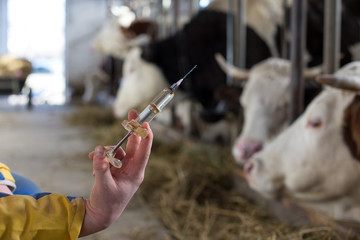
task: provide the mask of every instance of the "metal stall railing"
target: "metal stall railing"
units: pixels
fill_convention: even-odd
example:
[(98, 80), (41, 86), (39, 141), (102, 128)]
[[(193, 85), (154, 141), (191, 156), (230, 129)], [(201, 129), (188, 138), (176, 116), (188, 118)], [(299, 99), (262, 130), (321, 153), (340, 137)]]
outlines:
[[(234, 65), (234, 19), (233, 12), (234, 0), (227, 0), (228, 2), (228, 10), (226, 22), (226, 59), (229, 63)], [(227, 79), (227, 85), (232, 85), (234, 80), (233, 79), (229, 74), (226, 75)]]
[(290, 95), (291, 100), (289, 105), (288, 114), (289, 123), (291, 123), (302, 113), (304, 108), (303, 104), (304, 92), (304, 82), (303, 75), (304, 63), (303, 54), (305, 49), (306, 31), (306, 20), (307, 4), (307, 0), (294, 0), (293, 3), (291, 15), (291, 47), (290, 51), (291, 65), (291, 72)]
[[(291, 15), (291, 34), (292, 38), (291, 45), (291, 64), (292, 62), (291, 74), (290, 105), (288, 111), (288, 116), (291, 124), (303, 111), (304, 85), (303, 73), (304, 65), (303, 54), (305, 51), (306, 27), (306, 16), (307, 0), (294, 0)], [(324, 39), (323, 68), (324, 73), (333, 73), (339, 68), (340, 58), (339, 53), (340, 55), (341, 13), (341, 0), (325, 0), (324, 31)]]
[(290, 29), (288, 20), (289, 18), (289, 11), (287, 11), (287, 6), (288, 8), (287, 1), (288, 0), (284, 0), (282, 1), (283, 15), (283, 25), (280, 31), (281, 31), (281, 57), (284, 59), (289, 59), (289, 48), (288, 50), (289, 44), (289, 31)]
[[(228, 10), (226, 26), (226, 40), (227, 38), (226, 47), (226, 58), (228, 62), (242, 69), (246, 67), (246, 40), (247, 36), (246, 27), (246, 10), (247, 0), (228, 0)], [(227, 75), (227, 86), (234, 86), (234, 80), (231, 76)]]
[(324, 66), (323, 70), (325, 74), (330, 74), (335, 72), (339, 68), (340, 62), (340, 45), (341, 23), (341, 0), (325, 0), (325, 16), (324, 21), (325, 19), (324, 30)]

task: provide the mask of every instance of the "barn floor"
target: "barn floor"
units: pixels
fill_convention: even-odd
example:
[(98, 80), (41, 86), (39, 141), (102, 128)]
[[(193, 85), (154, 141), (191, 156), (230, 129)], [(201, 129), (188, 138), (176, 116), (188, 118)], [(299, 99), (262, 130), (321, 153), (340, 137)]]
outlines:
[[(42, 191), (55, 192), (67, 195), (88, 197), (93, 183), (92, 168), (92, 163), (87, 156), (88, 152), (92, 151), (94, 146), (102, 143), (94, 143), (86, 128), (68, 126), (63, 117), (76, 109), (72, 107), (65, 107), (35, 106), (33, 110), (28, 112), (24, 106), (10, 106), (1, 98), (0, 103), (0, 130), (1, 136), (0, 141), (1, 161), (8, 165), (13, 171), (29, 178), (38, 184)], [(81, 239), (137, 239), (137, 235), (151, 232), (152, 239), (167, 239), (163, 226), (155, 219), (143, 200), (139, 195), (135, 195), (122, 217), (109, 228), (101, 232)]]

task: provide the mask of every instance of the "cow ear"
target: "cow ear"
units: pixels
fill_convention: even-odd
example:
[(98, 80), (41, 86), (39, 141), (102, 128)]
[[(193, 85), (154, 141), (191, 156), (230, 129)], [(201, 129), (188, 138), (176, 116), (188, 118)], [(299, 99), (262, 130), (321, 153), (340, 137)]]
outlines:
[(219, 53), (216, 53), (215, 56), (214, 56), (221, 69), (228, 75), (237, 79), (246, 80), (249, 78), (249, 72), (248, 70), (244, 70), (234, 66), (234, 65), (231, 64), (226, 62), (225, 58)]
[(354, 99), (351, 104), (345, 109), (344, 120), (343, 135), (347, 146), (349, 147), (352, 154), (356, 159), (360, 161), (360, 106), (360, 95), (358, 94), (359, 95), (355, 95)]
[(353, 91), (360, 91), (360, 78), (356, 76), (345, 76), (327, 75), (322, 75), (316, 78), (316, 79), (319, 83), (331, 86), (336, 88)]

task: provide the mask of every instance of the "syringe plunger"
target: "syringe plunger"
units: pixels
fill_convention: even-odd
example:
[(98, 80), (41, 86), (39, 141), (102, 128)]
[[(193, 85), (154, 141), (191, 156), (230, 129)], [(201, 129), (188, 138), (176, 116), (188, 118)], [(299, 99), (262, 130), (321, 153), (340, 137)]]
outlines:
[(174, 91), (170, 88), (166, 88), (162, 90), (162, 91), (158, 96), (154, 98), (151, 102), (138, 116), (135, 120), (127, 121), (129, 120), (124, 120), (122, 124), (124, 128), (128, 131), (133, 131), (134, 134), (143, 138), (147, 137), (148, 134), (146, 129), (142, 128), (141, 126), (144, 122), (148, 122), (149, 123), (158, 113), (162, 111), (169, 102), (173, 99), (174, 95)]

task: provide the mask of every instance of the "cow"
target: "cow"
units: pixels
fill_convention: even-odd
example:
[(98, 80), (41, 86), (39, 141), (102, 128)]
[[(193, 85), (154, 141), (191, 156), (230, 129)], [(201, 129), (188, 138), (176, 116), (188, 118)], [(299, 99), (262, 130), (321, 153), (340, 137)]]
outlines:
[[(248, 31), (254, 31), (266, 44), (266, 48), (272, 57), (279, 57), (283, 54), (280, 46), (283, 42), (289, 39), (281, 39), (281, 32), (287, 31), (285, 23), (290, 23), (292, 0), (283, 1), (281, 0), (270, 1), (256, 0), (247, 2), (246, 15), (246, 23)], [(324, 19), (325, 0), (308, 0), (306, 15), (306, 55), (306, 62), (308, 67), (313, 67), (322, 64), (323, 60), (324, 24)], [(341, 66), (359, 58), (355, 58), (360, 55), (360, 51), (357, 47), (360, 41), (360, 15), (357, 10), (360, 5), (358, 0), (343, 0), (341, 6), (341, 39), (340, 44)], [(229, 12), (228, 1), (214, 1), (210, 4), (209, 9), (217, 10), (225, 13)], [(253, 45), (247, 41), (248, 45), (246, 55), (252, 55), (255, 51), (258, 44)], [(252, 61), (250, 56), (246, 56), (247, 61), (251, 61), (245, 67), (248, 69), (258, 61)], [(265, 50), (262, 46), (258, 51)], [(234, 6), (231, 10), (236, 11)]]
[[(225, 55), (226, 47), (226, 12), (211, 5), (210, 7), (200, 11), (180, 30), (173, 35), (164, 39), (159, 40), (143, 46), (140, 50), (140, 56), (134, 53), (139, 51), (135, 50), (129, 52), (130, 56), (126, 58), (124, 66), (127, 65), (126, 61), (130, 61), (144, 64), (146, 69), (152, 72), (158, 72), (153, 76), (144, 69), (140, 68), (141, 64), (135, 65), (124, 69), (124, 73), (123, 82), (129, 82), (128, 84), (120, 86), (116, 99), (113, 106), (115, 116), (119, 118), (124, 118), (128, 109), (136, 107), (135, 103), (146, 102), (149, 100), (148, 95), (141, 95), (142, 99), (135, 91), (131, 96), (137, 96), (136, 102), (133, 98), (130, 102), (127, 97), (121, 95), (127, 91), (127, 96), (131, 94), (130, 84), (134, 84), (131, 88), (148, 94), (152, 96), (156, 95), (159, 90), (162, 86), (169, 85), (180, 78), (190, 69), (197, 64), (197, 69), (186, 79), (180, 87), (180, 91), (184, 92), (188, 98), (201, 106), (196, 109), (202, 109), (199, 118), (205, 119), (209, 122), (215, 123), (226, 116), (229, 109), (229, 104), (223, 104), (228, 101), (223, 98), (220, 89), (227, 89), (226, 76), (217, 64), (213, 56), (217, 51)], [(271, 52), (265, 41), (252, 29), (248, 27), (247, 39), (253, 44), (249, 47), (252, 54), (248, 54), (247, 62), (248, 66), (271, 56)], [(152, 86), (157, 86), (156, 91), (155, 87), (149, 88), (147, 84), (141, 83), (146, 79), (126, 80), (127, 76), (137, 76), (149, 78), (145, 81), (153, 82)], [(239, 112), (239, 104), (235, 103), (237, 107), (231, 107), (235, 112)], [(140, 59), (135, 60), (133, 57), (137, 55)], [(158, 68), (155, 70), (149, 70), (149, 67)], [(235, 92), (241, 92), (241, 88), (235, 90)], [(126, 73), (127, 70), (133, 71), (130, 73)], [(225, 1), (213, 1), (221, 3)], [(125, 86), (130, 87), (125, 90)], [(200, 127), (206, 123), (201, 123)], [(161, 84), (158, 83), (161, 78)], [(220, 126), (225, 124), (219, 123)]]
[(113, 105), (114, 116), (118, 118), (123, 118), (127, 113), (129, 109), (139, 107), (144, 107), (143, 104), (147, 104), (159, 92), (164, 88), (167, 87), (166, 81), (161, 71), (152, 64), (141, 59), (141, 49), (138, 47), (132, 47), (129, 51), (124, 60), (123, 73), (123, 77), (120, 88), (118, 90), (116, 99)]
[[(213, 57), (217, 52), (225, 56), (226, 48), (226, 22), (228, 10), (227, 1), (219, 1), (215, 0), (206, 8), (200, 11), (181, 29), (173, 35), (145, 45), (141, 49), (141, 58), (159, 69), (169, 83), (173, 82), (186, 73), (186, 71), (196, 65), (198, 66), (197, 70), (192, 73), (189, 79), (180, 86), (190, 97), (200, 103), (205, 110), (211, 111), (218, 108), (223, 101), (217, 98), (216, 90), (227, 87), (226, 76), (220, 68)], [(280, 35), (279, 28), (281, 27), (284, 13), (281, 7), (282, 1), (259, 1), (250, 1), (247, 7), (247, 31), (246, 68), (249, 69), (255, 64), (270, 57), (275, 57), (281, 53), (278, 46), (280, 45), (279, 37)], [(309, 7), (308, 26), (319, 26), (308, 34), (308, 43), (317, 42), (308, 47), (311, 58), (311, 66), (317, 66), (322, 63), (315, 59), (322, 58), (322, 40), (323, 28), (322, 21), (316, 22), (323, 17), (323, 11), (318, 12), (318, 9), (312, 9), (318, 6), (318, 1), (309, 1)], [(350, 44), (360, 39), (360, 30), (355, 27), (350, 28), (344, 27), (344, 32), (350, 32), (355, 35), (359, 32), (357, 40), (352, 37), (347, 40), (342, 50), (344, 57)], [(132, 68), (133, 71), (143, 71), (140, 69)], [(344, 62), (349, 62), (349, 58), (344, 58)], [(128, 109), (134, 106), (129, 105)], [(317, 39), (312, 39), (315, 35)], [(347, 18), (347, 14), (343, 18)], [(321, 42), (320, 46), (317, 44)]]
[(360, 221), (360, 111), (360, 61), (355, 61), (344, 66), (333, 75), (319, 78), (320, 82), (331, 84), (339, 89), (327, 87), (311, 102), (304, 113), (291, 125), (265, 146), (263, 150), (253, 155), (251, 159), (245, 164), (244, 169), (247, 181), (250, 187), (265, 197), (276, 199), (286, 197), (294, 199), (309, 208), (327, 215), (337, 220), (343, 220)]
[[(244, 125), (240, 134), (235, 141), (232, 148), (232, 153), (236, 162), (241, 165), (254, 153), (262, 149), (263, 145), (273, 138), (287, 126), (286, 116), (288, 101), (284, 96), (289, 97), (285, 89), (273, 91), (270, 90), (266, 91), (267, 97), (262, 89), (271, 89), (274, 87), (268, 86), (263, 86), (257, 87), (257, 83), (252, 83), (250, 87), (244, 86), (243, 94), (249, 97), (242, 97), (241, 101), (244, 106)], [(360, 34), (358, 16), (354, 15), (353, 7), (357, 6), (358, 1), (348, 0), (343, 2), (341, 28), (342, 29), (341, 42), (340, 65), (343, 65), (353, 60), (360, 59)], [(322, 63), (323, 49), (323, 37), (324, 1), (309, 1), (307, 17), (307, 33), (306, 48), (308, 53), (307, 66), (317, 66)], [(311, 99), (318, 94), (322, 87), (313, 81), (306, 81), (306, 86), (304, 98), (306, 102), (304, 103), (305, 107)], [(241, 79), (246, 79), (250, 76), (249, 71), (239, 70), (222, 62), (223, 68), (226, 73)], [(267, 102), (263, 106), (255, 102)], [(287, 80), (289, 82), (290, 72), (288, 72)], [(252, 82), (253, 78), (247, 82)]]
[[(99, 102), (99, 96), (101, 92), (106, 93), (111, 96), (115, 96), (122, 77), (123, 62), (130, 48), (156, 40), (157, 34), (157, 26), (153, 21), (146, 19), (136, 19), (132, 12), (125, 11), (122, 15), (116, 17), (114, 16), (109, 17), (105, 22), (102, 28), (94, 38), (92, 46), (95, 51), (101, 53), (103, 56), (102, 62), (100, 63), (98, 68), (86, 74), (84, 81), (85, 87), (84, 93), (82, 97), (82, 102), (86, 104), (93, 104)], [(120, 18), (132, 19), (133, 16), (135, 18), (129, 23), (128, 27), (119, 23)]]
[[(287, 114), (287, 110), (290, 103), (290, 94), (289, 96), (291, 69), (291, 62), (285, 59), (272, 57), (262, 61), (255, 65), (249, 70), (240, 69), (226, 62), (223, 56), (218, 53), (215, 58), (223, 70), (229, 75), (244, 82), (242, 95), (239, 100), (243, 109), (243, 119), (244, 123), (240, 135), (236, 137), (232, 147), (232, 154), (236, 163), (240, 165), (244, 164), (251, 155), (262, 149), (264, 144), (268, 142), (287, 127), (289, 123)], [(304, 105), (308, 104), (322, 89), (321, 85), (317, 83), (314, 79), (323, 69), (319, 66), (305, 69), (304, 74), (306, 82)]]
[[(145, 45), (141, 47), (140, 61), (148, 63), (147, 67), (157, 67), (156, 72), (160, 71), (166, 82), (163, 86), (168, 85), (180, 78), (188, 70), (195, 65), (199, 66), (179, 88), (186, 93), (188, 97), (201, 105), (202, 109), (200, 116), (220, 120), (228, 114), (237, 114), (229, 111), (229, 103), (224, 104), (224, 100), (219, 93), (220, 89), (227, 89), (226, 76), (213, 57), (217, 52), (225, 56), (226, 46), (226, 33), (227, 1), (214, 1), (205, 9), (200, 11), (181, 29), (173, 35)], [(247, 8), (247, 37), (246, 68), (249, 69), (256, 64), (275, 55), (281, 54), (279, 47), (279, 29), (282, 25), (283, 14), (283, 8), (274, 6), (281, 6), (282, 1), (256, 1), (250, 1)], [(322, 61), (322, 40), (323, 28), (322, 21), (317, 21), (323, 18), (323, 11), (317, 11), (318, 1), (309, 1), (308, 25), (319, 26), (308, 33), (308, 43), (313, 44), (308, 46), (310, 58), (308, 66), (312, 66)], [(116, 117), (124, 119), (125, 115), (119, 114), (135, 107), (132, 100), (127, 103), (125, 98), (120, 96), (124, 92), (132, 91), (119, 89), (116, 99), (113, 106)], [(346, 56), (350, 46), (356, 40), (352, 37), (347, 40), (342, 48), (342, 56)], [(148, 78), (152, 78), (151, 74), (147, 73), (137, 65), (128, 69)], [(146, 84), (142, 85), (140, 79), (131, 82), (137, 85), (131, 88), (135, 89), (146, 88)], [(344, 27), (344, 32), (359, 33), (358, 40), (360, 36), (359, 28), (354, 27), (349, 28)], [(141, 99), (134, 92), (133, 96), (137, 96), (137, 102), (147, 102), (145, 98)], [(348, 62), (352, 58), (342, 57), (342, 63)], [(238, 87), (238, 94), (241, 94), (242, 88)], [(237, 112), (240, 112), (239, 102)], [(147, 88), (141, 92), (151, 90)], [(156, 95), (155, 91), (149, 95)], [(346, 14), (343, 18), (348, 19)], [(273, 7), (268, 7), (268, 3)], [(262, 23), (266, 23), (265, 28)]]
[[(163, 74), (168, 83), (176, 80), (183, 75), (194, 65), (198, 65), (197, 69), (189, 77), (189, 78), (181, 87), (185, 92), (202, 104), (205, 109), (216, 109), (220, 101), (217, 99), (215, 90), (226, 85), (226, 77), (213, 58), (213, 56), (217, 51), (225, 56), (226, 48), (226, 26), (227, 12), (226, 1), (215, 0), (206, 8), (200, 11), (181, 29), (173, 35), (150, 43), (143, 46), (141, 50), (141, 58), (157, 67)], [(263, 38), (269, 39), (273, 37), (258, 35), (264, 31), (258, 28), (255, 31), (252, 26), (259, 25), (258, 18), (265, 19), (261, 22), (271, 22), (275, 26), (282, 17), (280, 8), (274, 7), (268, 9), (262, 5), (267, 3), (267, 1), (252, 1), (248, 6), (248, 11), (253, 12), (252, 16), (257, 14), (257, 19), (252, 17), (247, 27), (247, 38), (248, 46), (247, 51), (252, 54), (247, 54), (247, 68), (258, 62), (272, 56), (270, 48), (267, 43)], [(275, 27), (266, 27), (266, 29), (274, 29)], [(277, 19), (271, 21), (272, 18)], [(270, 35), (274, 35), (273, 31)]]
[[(129, 51), (125, 59), (123, 67), (123, 77), (120, 88), (118, 89), (117, 96), (113, 105), (113, 113), (116, 118), (121, 119), (126, 115), (129, 109), (134, 108), (141, 111), (153, 98), (165, 88), (170, 86), (170, 85), (161, 71), (155, 65), (144, 60), (140, 57), (141, 53), (141, 49), (138, 47), (132, 47)], [(192, 105), (181, 89), (177, 91), (174, 98), (170, 103), (156, 119), (167, 125), (173, 124), (174, 118), (181, 118), (181, 122), (179, 128), (184, 128), (185, 135), (191, 135), (190, 124), (191, 120), (188, 112)], [(177, 105), (175, 116), (170, 111), (175, 104)], [(188, 79), (183, 80), (188, 82)]]
[(84, 83), (85, 87), (84, 92), (82, 98), (82, 103), (87, 104), (100, 104), (98, 103), (108, 104), (108, 102), (113, 101), (113, 96), (115, 96), (122, 76), (122, 71), (123, 59), (120, 59), (113, 56), (105, 56), (102, 61), (99, 67), (85, 74)]
[(94, 50), (101, 53), (105, 56), (112, 56), (119, 59), (123, 59), (127, 54), (130, 47), (146, 44), (157, 39), (157, 25), (152, 21), (148, 19), (134, 19), (128, 26), (124, 26), (119, 23), (119, 17), (112, 16), (104, 22), (104, 24), (102, 28), (94, 38), (93, 41), (92, 46)]

